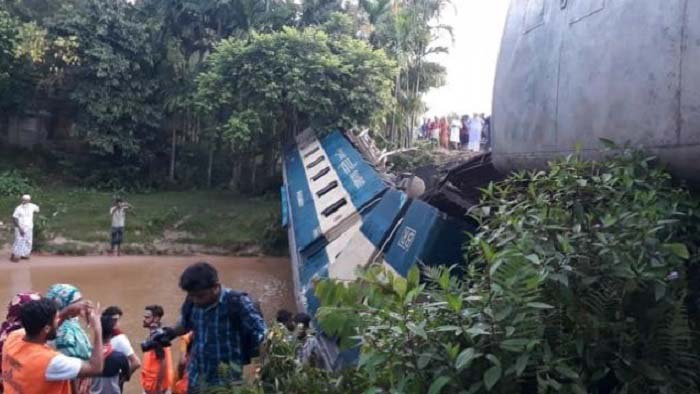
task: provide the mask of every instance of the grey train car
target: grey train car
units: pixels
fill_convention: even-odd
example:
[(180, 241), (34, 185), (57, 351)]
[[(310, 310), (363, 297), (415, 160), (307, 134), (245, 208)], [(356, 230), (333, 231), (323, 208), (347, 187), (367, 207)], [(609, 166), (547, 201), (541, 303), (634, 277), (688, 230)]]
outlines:
[(501, 171), (542, 166), (550, 158), (571, 152), (579, 143), (586, 157), (596, 158), (601, 150), (600, 137), (649, 150), (665, 162), (674, 174), (695, 184), (700, 182), (700, 0), (511, 0), (495, 80), (492, 124), (493, 162)]

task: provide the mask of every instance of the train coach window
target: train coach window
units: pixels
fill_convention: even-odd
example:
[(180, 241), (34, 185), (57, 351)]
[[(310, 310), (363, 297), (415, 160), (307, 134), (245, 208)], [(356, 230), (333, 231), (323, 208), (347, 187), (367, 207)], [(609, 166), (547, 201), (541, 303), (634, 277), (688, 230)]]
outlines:
[(347, 200), (344, 198), (342, 198), (328, 207), (322, 211), (322, 214), (326, 217), (330, 216), (336, 212), (342, 207), (347, 204)]
[(338, 187), (338, 182), (334, 180), (325, 187), (317, 192), (317, 195), (319, 198), (326, 194), (332, 190)]
[(309, 164), (307, 166), (308, 169), (310, 169), (314, 167), (325, 160), (325, 156), (319, 156), (318, 158)]
[(314, 154), (320, 150), (320, 146), (317, 146), (309, 152), (304, 155), (304, 158), (307, 158)]
[(311, 181), (316, 181), (322, 177), (330, 172), (330, 167), (325, 167), (325, 168), (321, 170), (315, 175), (311, 178), (313, 180)]

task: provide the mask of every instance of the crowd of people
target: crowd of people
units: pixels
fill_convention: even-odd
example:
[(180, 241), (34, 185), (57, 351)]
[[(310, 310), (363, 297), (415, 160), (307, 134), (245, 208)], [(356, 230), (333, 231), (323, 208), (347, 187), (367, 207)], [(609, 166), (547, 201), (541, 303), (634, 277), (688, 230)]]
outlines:
[(465, 115), (461, 117), (457, 116), (425, 118), (418, 131), (418, 138), (421, 139), (431, 141), (434, 147), (447, 150), (468, 150), (474, 152), (479, 152), (489, 149), (490, 141), (491, 117), (476, 113), (471, 116)]
[[(146, 340), (141, 342), (142, 360), (137, 356), (127, 335), (121, 331), (119, 323), (125, 313), (117, 305), (101, 310), (100, 305), (86, 299), (77, 287), (67, 284), (53, 284), (43, 296), (34, 291), (18, 293), (10, 302), (6, 319), (0, 328), (1, 377), (0, 394), (121, 394), (125, 383), (137, 369), (141, 369), (140, 380), (143, 394), (198, 394), (205, 387), (227, 386), (241, 380), (241, 368), (231, 367), (223, 374), (220, 365), (248, 365), (255, 356), (267, 330), (259, 306), (246, 294), (226, 288), (220, 284), (216, 269), (205, 261), (188, 266), (180, 277), (179, 286), (187, 295), (180, 311), (180, 318), (175, 326), (163, 327), (162, 320), (165, 312), (160, 304), (144, 306), (143, 326), (147, 331)], [(177, 368), (173, 365), (171, 345), (179, 336), (181, 355)], [(308, 320), (301, 316), (296, 319), (308, 328)], [(92, 331), (90, 336), (84, 329), (81, 320)]]

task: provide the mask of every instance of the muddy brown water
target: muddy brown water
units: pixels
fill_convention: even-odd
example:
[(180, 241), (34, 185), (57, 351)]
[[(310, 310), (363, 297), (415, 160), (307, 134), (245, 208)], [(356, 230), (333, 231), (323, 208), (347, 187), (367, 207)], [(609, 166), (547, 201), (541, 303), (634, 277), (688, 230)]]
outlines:
[[(274, 319), (276, 311), (282, 307), (294, 311), (291, 265), (286, 258), (243, 258), (212, 256), (174, 257), (127, 256), (121, 257), (72, 257), (38, 256), (29, 261), (16, 264), (0, 261), (0, 320), (4, 320), (5, 312), (4, 306), (16, 292), (32, 289), (44, 294), (50, 285), (56, 283), (69, 283), (78, 287), (86, 298), (100, 303), (103, 308), (112, 305), (119, 305), (125, 314), (121, 322), (121, 328), (130, 338), (132, 345), (140, 356), (139, 344), (148, 333), (142, 327), (143, 307), (150, 304), (161, 304), (165, 310), (164, 324), (173, 324), (178, 318), (178, 312), (184, 296), (178, 285), (179, 276), (187, 265), (197, 261), (208, 261), (218, 269), (221, 281), (225, 286), (248, 293), (261, 303), (265, 319), (269, 322)], [(140, 394), (140, 375), (138, 370), (125, 388), (125, 394)], [(174, 345), (174, 363), (179, 356)]]

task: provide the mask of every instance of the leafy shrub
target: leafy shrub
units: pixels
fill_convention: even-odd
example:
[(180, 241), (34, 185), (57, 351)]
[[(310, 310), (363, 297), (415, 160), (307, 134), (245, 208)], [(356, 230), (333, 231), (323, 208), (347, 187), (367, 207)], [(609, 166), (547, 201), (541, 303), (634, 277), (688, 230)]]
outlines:
[[(698, 205), (685, 190), (674, 187), (668, 174), (654, 165), (654, 159), (638, 152), (626, 151), (616, 157), (602, 162), (583, 161), (574, 155), (550, 164), (548, 171), (522, 172), (484, 190), (482, 204), (472, 212), (481, 223), (481, 231), (468, 240), (469, 267), (424, 269), (425, 283), (419, 283), (419, 270), (413, 269), (405, 279), (372, 266), (358, 282), (346, 284), (325, 280), (316, 285), (316, 293), (322, 305), (316, 317), (324, 330), (341, 338), (346, 347), (359, 342), (361, 353), (358, 366), (350, 372), (357, 385), (345, 392), (370, 393), (697, 393), (700, 370), (698, 332), (688, 310), (696, 303), (699, 222)], [(332, 393), (343, 376), (305, 374), (307, 392), (291, 365), (278, 371), (277, 386), (259, 392)]]
[(45, 250), (48, 244), (49, 237), (48, 230), (49, 219), (45, 215), (41, 214), (37, 214), (34, 218), (33, 241), (33, 249), (37, 251), (41, 251)]
[(0, 173), (0, 196), (14, 196), (19, 198), (22, 194), (31, 193), (32, 189), (29, 181), (15, 170), (5, 171)]
[(288, 246), (287, 233), (281, 223), (281, 212), (276, 212), (268, 215), (266, 224), (261, 240), (263, 251), (270, 255), (287, 255), (288, 251)]
[(437, 161), (435, 155), (435, 150), (431, 145), (424, 143), (423, 144), (417, 143), (415, 150), (400, 153), (389, 156), (388, 163), (392, 170), (397, 173), (406, 172), (412, 172), (416, 169), (428, 165), (433, 164)]

